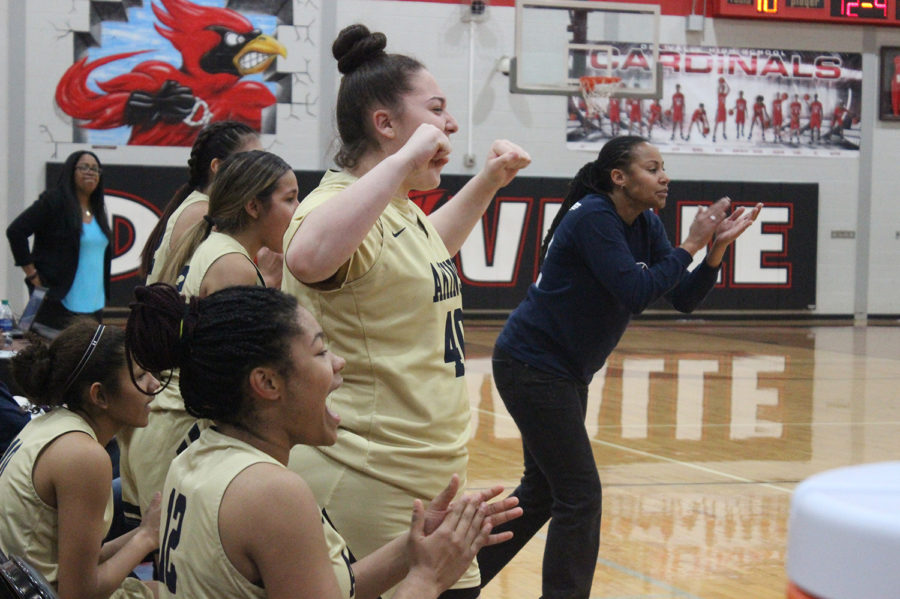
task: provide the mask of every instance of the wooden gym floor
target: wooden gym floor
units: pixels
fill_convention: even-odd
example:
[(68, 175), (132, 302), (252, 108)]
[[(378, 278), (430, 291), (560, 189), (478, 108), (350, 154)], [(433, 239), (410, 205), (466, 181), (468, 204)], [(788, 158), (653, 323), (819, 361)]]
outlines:
[[(784, 599), (787, 580), (785, 568), (787, 525), (792, 492), (800, 481), (817, 472), (846, 465), (900, 459), (900, 326), (779, 326), (696, 322), (633, 324), (604, 369), (591, 384), (587, 421), (604, 490), (601, 546), (593, 583), (592, 599)], [(513, 489), (521, 473), (521, 445), (517, 432), (492, 383), (490, 353), (499, 328), (476, 323), (467, 325), (467, 378), (472, 406), (469, 487), (478, 489), (499, 482)], [(482, 593), (484, 599), (537, 598), (540, 594), (544, 528)]]

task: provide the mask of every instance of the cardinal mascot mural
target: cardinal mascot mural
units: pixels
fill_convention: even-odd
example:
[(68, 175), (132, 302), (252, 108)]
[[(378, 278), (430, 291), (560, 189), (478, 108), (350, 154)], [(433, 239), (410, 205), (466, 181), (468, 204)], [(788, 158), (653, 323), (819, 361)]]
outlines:
[(79, 126), (90, 129), (110, 129), (125, 126), (131, 126), (129, 145), (190, 146), (199, 130), (210, 121), (233, 120), (244, 122), (257, 130), (261, 129), (262, 110), (276, 102), (276, 98), (266, 85), (257, 81), (241, 81), (244, 76), (265, 71), (279, 55), (287, 57), (286, 48), (275, 39), (257, 29), (241, 14), (229, 9), (197, 5), (186, 0), (159, 0), (161, 5), (153, 4), (152, 9), (159, 22), (153, 27), (181, 53), (182, 63), (180, 67), (156, 59), (139, 63), (129, 72), (94, 83), (103, 93), (97, 93), (88, 87), (88, 78), (94, 70), (106, 64), (148, 52), (144, 50), (110, 55), (88, 63), (88, 57), (81, 58), (69, 68), (58, 83), (55, 98), (60, 110), (81, 122)]

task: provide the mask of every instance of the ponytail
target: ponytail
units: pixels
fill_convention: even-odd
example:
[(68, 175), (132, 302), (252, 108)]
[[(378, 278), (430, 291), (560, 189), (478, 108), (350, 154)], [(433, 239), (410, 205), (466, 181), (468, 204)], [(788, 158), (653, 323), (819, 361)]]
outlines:
[(187, 182), (181, 185), (166, 205), (163, 213), (148, 237), (141, 254), (140, 275), (145, 278), (150, 272), (156, 250), (161, 244), (168, 222), (175, 211), (193, 191), (204, 191), (210, 183), (211, 164), (214, 159), (221, 160), (246, 146), (248, 140), (258, 138), (258, 133), (247, 124), (234, 121), (218, 121), (210, 124), (201, 130), (194, 142), (188, 162), (189, 178)]
[(592, 194), (610, 194), (614, 187), (611, 177), (611, 171), (615, 169), (627, 170), (634, 160), (633, 149), (641, 143), (647, 143), (647, 139), (637, 136), (623, 136), (613, 138), (603, 146), (596, 160), (584, 164), (569, 184), (569, 190), (542, 243), (539, 260), (541, 264), (545, 257), (555, 230), (573, 205), (586, 196)]

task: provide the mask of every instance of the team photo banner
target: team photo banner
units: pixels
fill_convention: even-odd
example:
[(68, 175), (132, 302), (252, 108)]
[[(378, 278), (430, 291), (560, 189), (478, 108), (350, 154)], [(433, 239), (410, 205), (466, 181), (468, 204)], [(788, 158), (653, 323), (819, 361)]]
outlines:
[[(665, 153), (690, 153), (797, 156), (858, 156), (860, 140), (862, 57), (860, 53), (671, 45), (661, 44), (659, 56), (662, 72), (662, 99), (610, 99), (599, 111), (587, 106), (581, 97), (572, 97), (568, 104), (567, 141), (568, 149), (597, 151), (611, 137), (628, 134), (645, 135)], [(621, 78), (625, 88), (644, 80), (652, 67), (652, 53), (645, 44), (612, 43), (611, 59), (603, 52), (588, 55), (585, 75), (605, 75), (609, 72)], [(612, 60), (611, 70), (605, 63)]]

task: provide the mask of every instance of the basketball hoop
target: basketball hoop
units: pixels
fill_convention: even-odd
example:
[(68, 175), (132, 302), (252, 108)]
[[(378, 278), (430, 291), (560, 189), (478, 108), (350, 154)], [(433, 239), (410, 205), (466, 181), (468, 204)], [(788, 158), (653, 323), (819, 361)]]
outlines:
[(583, 76), (579, 78), (581, 91), (583, 97), (587, 108), (587, 117), (599, 116), (607, 112), (608, 101), (613, 92), (619, 85), (621, 81), (621, 77), (609, 76)]

